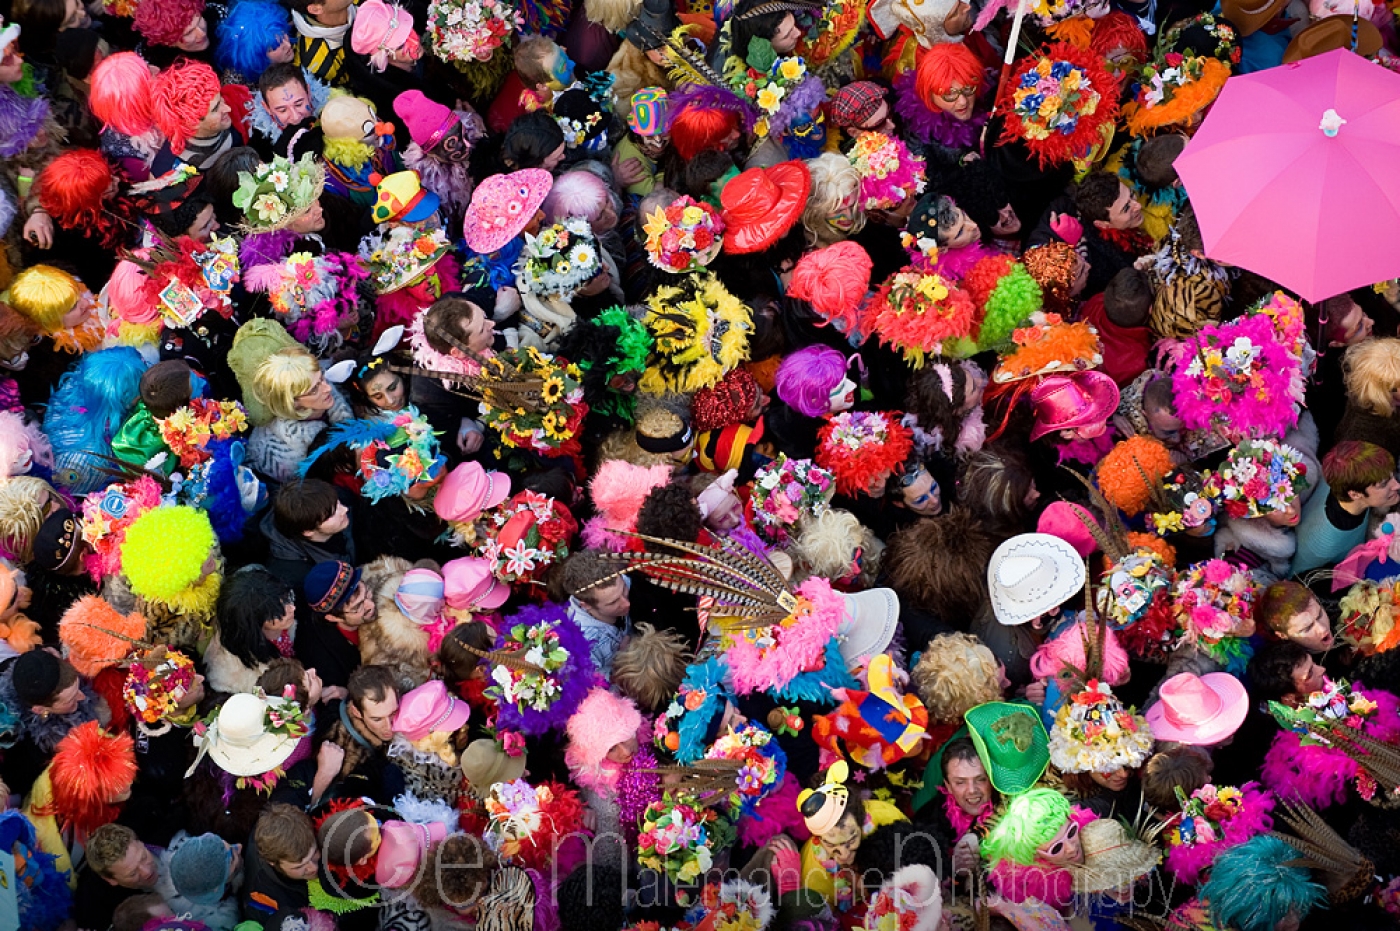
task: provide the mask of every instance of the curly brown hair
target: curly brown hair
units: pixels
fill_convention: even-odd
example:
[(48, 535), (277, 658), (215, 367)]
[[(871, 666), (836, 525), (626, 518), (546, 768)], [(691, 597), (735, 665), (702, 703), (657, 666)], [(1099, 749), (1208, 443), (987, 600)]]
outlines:
[(480, 837), (464, 833), (458, 833), (449, 836), (431, 849), (426, 860), (427, 866), (413, 891), (420, 904), (428, 908), (448, 907), (459, 910), (476, 902), (487, 892), (491, 878), (498, 865), (496, 856)]
[(929, 612), (954, 624), (974, 619), (989, 600), (985, 570), (998, 542), (977, 517), (966, 508), (954, 507), (947, 514), (918, 521), (892, 535), (884, 556), (883, 566), (892, 588), (899, 594), (902, 603)]

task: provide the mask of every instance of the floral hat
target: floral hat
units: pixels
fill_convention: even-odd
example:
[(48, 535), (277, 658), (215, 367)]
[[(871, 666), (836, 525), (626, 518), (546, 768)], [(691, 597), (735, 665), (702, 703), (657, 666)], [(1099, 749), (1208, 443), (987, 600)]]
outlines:
[(1110, 773), (1121, 768), (1135, 769), (1141, 766), (1152, 753), (1154, 742), (1152, 732), (1145, 718), (1124, 706), (1107, 683), (1092, 678), (1083, 690), (1068, 697), (1057, 713), (1049, 735), (1050, 761), (1063, 773)]
[(1308, 487), (1307, 466), (1300, 452), (1289, 446), (1269, 440), (1246, 440), (1232, 449), (1226, 460), (1211, 477), (1211, 483), (1217, 490), (1227, 515), (1234, 518), (1254, 518), (1285, 509)]
[(553, 780), (534, 787), (523, 779), (494, 784), (484, 798), (484, 805), (488, 819), (484, 839), (501, 860), (534, 870), (547, 869), (553, 860), (558, 846), (580, 822), (584, 812), (584, 806), (576, 790)]
[(517, 267), (517, 281), (523, 292), (568, 297), (594, 277), (603, 267), (597, 243), (587, 220), (577, 217), (569, 217), (540, 231), (537, 235), (525, 234), (525, 245)]
[(750, 723), (717, 738), (705, 753), (703, 759), (709, 761), (722, 761), (737, 765), (734, 787), (725, 800), (730, 818), (752, 817), (759, 802), (777, 790), (786, 772), (786, 755), (773, 735), (766, 728)]
[(121, 568), (121, 550), (127, 528), (143, 514), (163, 505), (163, 491), (160, 484), (149, 475), (143, 475), (132, 481), (110, 485), (100, 493), (89, 494), (83, 499), (80, 532), (84, 540), (94, 551), (86, 560), (86, 567), (96, 580), (119, 572)]
[(232, 196), (232, 203), (245, 214), (244, 229), (248, 232), (269, 232), (284, 229), (316, 203), (325, 186), (325, 167), (311, 153), (305, 153), (295, 163), (281, 156), (274, 157), (271, 163), (262, 163), (251, 172), (238, 172), (239, 185)]
[(645, 247), (649, 261), (656, 267), (673, 274), (681, 274), (699, 269), (709, 264), (719, 252), (723, 244), (724, 222), (716, 209), (709, 204), (696, 201), (688, 196), (681, 196), (666, 207), (658, 209), (646, 218), (643, 228), (646, 235)]
[(1180, 21), (1163, 32), (1159, 38), (1154, 59), (1143, 67), (1136, 96), (1124, 106), (1126, 125), (1133, 136), (1145, 136), (1167, 127), (1187, 124), (1217, 97), (1241, 56), (1238, 32), (1230, 22), (1207, 13)]
[(524, 18), (517, 7), (503, 0), (432, 0), (428, 7), (426, 31), (431, 50), (440, 59), (447, 62), (467, 64), (490, 61), (497, 50), (511, 45), (514, 35), (524, 30)]
[(1013, 348), (1001, 359), (992, 375), (993, 382), (1003, 384), (1051, 374), (1068, 374), (1095, 368), (1102, 363), (1101, 344), (1096, 330), (1091, 324), (1083, 322), (1068, 323), (1059, 314), (1036, 312), (1031, 317), (1027, 326), (1016, 328), (1012, 334)]
[(177, 456), (180, 466), (187, 468), (193, 465), (209, 461), (213, 456), (210, 444), (232, 439), (249, 428), (246, 411), (238, 402), (199, 398), (192, 398), (190, 403), (178, 409), (168, 417), (155, 419), (162, 441)]
[(1400, 591), (1391, 579), (1381, 583), (1362, 580), (1352, 586), (1340, 600), (1341, 618), (1338, 636), (1364, 656), (1387, 652), (1400, 644)]
[(595, 675), (587, 642), (577, 625), (559, 605), (548, 604), (543, 606), (530, 606), (507, 618), (494, 650), (486, 659), (493, 664), (490, 676), (493, 685), (486, 691), (498, 704), (498, 726), (536, 736), (555, 728), (562, 729), (590, 688)]
[[(180, 652), (160, 649), (131, 665), (122, 692), (124, 702), (136, 717), (143, 731), (153, 736), (169, 731), (171, 725), (167, 718), (176, 711), (178, 704), (195, 684), (196, 672), (193, 661)], [(158, 728), (152, 729), (147, 726), (158, 724)]]
[(836, 491), (836, 481), (833, 473), (817, 466), (809, 459), (789, 459), (785, 453), (780, 453), (777, 459), (758, 470), (753, 481), (750, 503), (758, 533), (775, 545), (785, 545), (790, 539), (789, 531), (804, 517), (817, 517), (826, 512)]
[(412, 404), (401, 411), (384, 413), (372, 418), (343, 421), (332, 425), (327, 432), (327, 441), (298, 465), (298, 474), (304, 476), (325, 451), (341, 445), (356, 450), (362, 496), (372, 502), (403, 495), (417, 484), (434, 482), (442, 475), (447, 460), (440, 452), (440, 446), (430, 423)]
[(713, 657), (690, 665), (675, 697), (653, 724), (652, 741), (657, 750), (673, 758), (683, 765), (692, 763), (706, 753), (706, 744), (712, 739), (725, 710), (729, 695), (726, 679), (729, 669), (719, 657)]
[(674, 285), (666, 284), (656, 288), (646, 299), (648, 311), (643, 320), (655, 341), (653, 362), (639, 383), (643, 391), (659, 395), (670, 391), (690, 393), (715, 385), (725, 374), (748, 358), (750, 332), (753, 328), (750, 309), (730, 293), (713, 273), (690, 273)]
[(924, 160), (912, 154), (906, 144), (900, 139), (880, 133), (856, 130), (854, 143), (846, 156), (861, 175), (861, 204), (864, 210), (889, 210), (900, 206), (907, 199), (923, 193), (926, 177)]
[[(746, 626), (729, 630), (725, 636), (725, 660), (731, 671), (731, 682), (740, 696), (763, 691), (787, 701), (824, 696), (828, 687), (855, 687), (840, 652), (839, 632), (845, 617), (846, 603), (840, 593), (834, 591), (826, 579), (815, 575), (802, 583), (785, 603), (787, 615), (765, 626)], [(815, 680), (809, 674), (819, 674)]]
[(680, 926), (695, 931), (765, 931), (776, 916), (771, 893), (767, 886), (735, 877), (721, 883), (709, 882), (701, 892), (699, 901), (686, 913), (686, 921)]
[(976, 349), (971, 339), (980, 323), (972, 297), (954, 281), (923, 265), (911, 265), (895, 273), (883, 283), (871, 300), (867, 311), (872, 329), (882, 344), (896, 347), (915, 368), (921, 368), (927, 355), (969, 355)]
[[(533, 347), (506, 350), (485, 360), (483, 371), (485, 379), (479, 384), (480, 412), (485, 423), (498, 432), (507, 447), (528, 449), (550, 457), (569, 455), (578, 449), (578, 432), (588, 411), (581, 382), (582, 374), (577, 366), (541, 352)], [(496, 385), (515, 382), (521, 378), (538, 379), (539, 384), (531, 405), (525, 407), (514, 394), (503, 392)]]
[(199, 751), (195, 762), (185, 774), (189, 778), (207, 753), (222, 770), (237, 778), (236, 785), (241, 788), (247, 786), (268, 792), (282, 774), (280, 769), (309, 731), (307, 717), (294, 697), (282, 696), (267, 697), (261, 694), (236, 693), (227, 700), (204, 721), (194, 726), (196, 744)]
[(1013, 89), (1002, 137), (1003, 141), (1019, 140), (1045, 166), (1061, 165), (1085, 154), (1101, 142), (1101, 127), (1112, 124), (1118, 114), (1119, 84), (1101, 57), (1091, 51), (1065, 43), (1056, 43), (1026, 58), (1010, 82)]
[[(1269, 700), (1268, 711), (1285, 732), (1276, 736), (1274, 745), (1266, 756), (1262, 773), (1265, 780), (1282, 796), (1297, 794), (1301, 802), (1320, 809), (1342, 798), (1342, 784), (1353, 780), (1360, 797), (1391, 808), (1400, 792), (1394, 766), (1395, 740), (1394, 697), (1382, 692), (1374, 699), (1346, 680), (1323, 677), (1323, 688), (1308, 695), (1304, 702), (1295, 707)], [(1281, 747), (1287, 754), (1282, 767), (1276, 758)], [(1296, 737), (1291, 746), (1281, 741)], [(1336, 797), (1328, 797), (1332, 788), (1336, 788)], [(1309, 772), (1319, 768), (1327, 772)]]
[(672, 883), (683, 884), (693, 883), (713, 867), (715, 851), (724, 850), (734, 842), (733, 828), (714, 810), (706, 807), (692, 795), (681, 791), (674, 791), (651, 803), (643, 815), (637, 843), (638, 866), (661, 873)]
[(755, 134), (761, 138), (771, 135), (781, 135), (797, 117), (811, 111), (826, 99), (825, 88), (820, 79), (809, 73), (805, 59), (797, 56), (774, 58), (765, 68), (756, 68), (751, 64), (736, 74), (730, 85), (743, 97), (756, 106), (761, 114), (754, 127)]
[(1159, 554), (1145, 548), (1136, 550), (1111, 563), (1103, 574), (1103, 585), (1097, 592), (1101, 609), (1105, 611), (1114, 629), (1122, 629), (1135, 623), (1147, 613), (1159, 593), (1169, 593), (1175, 580), (1173, 567), (1166, 563)]
[(475, 188), (463, 221), (463, 237), (468, 247), (476, 253), (487, 255), (499, 250), (521, 233), (532, 220), (552, 187), (553, 175), (542, 169), (525, 169), (511, 173), (490, 175)]
[(1218, 854), (1272, 829), (1275, 801), (1273, 795), (1253, 781), (1238, 787), (1207, 784), (1187, 796), (1179, 785), (1173, 788), (1182, 810), (1165, 835), (1167, 847), (1165, 867), (1178, 881), (1191, 885), (1199, 882)]
[(834, 474), (837, 488), (842, 494), (852, 496), (866, 492), (870, 480), (883, 472), (897, 471), (902, 467), (912, 448), (912, 431), (902, 423), (899, 413), (846, 411), (831, 417), (819, 431), (815, 460), (818, 465)]
[(406, 226), (378, 227), (361, 241), (358, 252), (359, 258), (370, 270), (370, 281), (375, 293), (382, 296), (402, 290), (427, 273), (452, 247), (443, 229), (419, 230)]
[(1210, 473), (1200, 473), (1187, 469), (1177, 469), (1163, 478), (1160, 494), (1149, 509), (1148, 518), (1154, 531), (1160, 535), (1184, 532), (1204, 525), (1213, 519), (1217, 509), (1220, 489)]
[[(1252, 437), (1280, 437), (1297, 423), (1304, 389), (1301, 354), (1281, 338), (1272, 317), (1263, 311), (1222, 324), (1208, 323), (1186, 342), (1182, 360), (1173, 378), (1178, 414), (1187, 429), (1214, 430), (1232, 441)], [(1287, 325), (1288, 315), (1279, 317)]]
[(1179, 575), (1174, 593), (1179, 626), (1201, 645), (1217, 643), (1233, 635), (1242, 625), (1250, 623), (1257, 594), (1256, 585), (1246, 571), (1222, 559), (1210, 559), (1193, 565)]
[(477, 539), (477, 554), (490, 562), (493, 575), (503, 583), (512, 584), (517, 582), (539, 584), (550, 567), (568, 555), (570, 545), (579, 528), (569, 509), (554, 499), (528, 490), (521, 492), (487, 513), (481, 522), (485, 534)]
[(315, 255), (308, 252), (295, 252), (274, 267), (274, 277), (265, 289), (275, 313), (298, 342), (326, 344), (341, 327), (358, 319), (361, 283), (369, 279), (370, 271), (360, 258), (352, 254), (337, 252)]

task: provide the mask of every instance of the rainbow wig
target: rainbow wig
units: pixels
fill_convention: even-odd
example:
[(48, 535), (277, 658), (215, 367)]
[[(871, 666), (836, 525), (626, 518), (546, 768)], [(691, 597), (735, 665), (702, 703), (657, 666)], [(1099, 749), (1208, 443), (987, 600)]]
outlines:
[(984, 77), (984, 69), (977, 57), (965, 44), (948, 42), (936, 45), (921, 54), (916, 67), (915, 90), (921, 100), (931, 111), (940, 112), (935, 99), (955, 88), (973, 88), (980, 93)]
[(111, 801), (129, 791), (137, 773), (133, 738), (127, 733), (107, 734), (96, 721), (89, 721), (74, 728), (60, 741), (49, 770), (54, 810), (43, 814), (56, 814), (64, 825), (72, 826), (80, 839), (99, 827), (115, 820), (122, 805)]
[(873, 262), (865, 248), (854, 241), (845, 240), (804, 254), (797, 262), (788, 291), (789, 295), (807, 301), (825, 320), (839, 331), (853, 338), (862, 338), (865, 334), (862, 311), (869, 283)]
[(49, 265), (34, 265), (20, 272), (13, 281), (9, 290), (9, 303), (12, 308), (51, 335), (64, 330), (63, 318), (74, 306), (86, 290), (82, 282), (66, 271)]
[(1052, 840), (1073, 813), (1069, 800), (1054, 789), (1036, 788), (1016, 796), (1012, 799), (981, 845), (982, 856), (991, 864), (1007, 861), (1027, 866), (1035, 864), (1038, 848)]
[(196, 17), (204, 12), (205, 0), (159, 0), (159, 2), (143, 2), (139, 4), (133, 17), (134, 30), (153, 45), (175, 46)]
[(840, 351), (821, 345), (812, 345), (801, 349), (785, 357), (779, 367), (775, 379), (775, 389), (780, 400), (806, 417), (823, 417), (830, 411), (830, 395), (846, 377), (848, 360)]
[(130, 347), (115, 347), (81, 355), (72, 369), (63, 375), (50, 400), (44, 419), (44, 429), (53, 445), (62, 482), (76, 494), (87, 494), (106, 484), (111, 478), (101, 470), (111, 452), (111, 441), (136, 406), (141, 378), (147, 366), (139, 351)]
[(121, 548), (122, 571), (135, 595), (161, 602), (170, 602), (199, 582), (204, 573), (204, 565), (215, 545), (215, 533), (208, 517), (202, 510), (184, 506), (162, 506), (142, 515), (128, 527)]
[(114, 176), (111, 166), (97, 149), (74, 149), (60, 155), (41, 170), (38, 179), (39, 203), (61, 228), (70, 230), (103, 225), (103, 202)]
[[(185, 59), (177, 62), (156, 76), (152, 83), (151, 94), (155, 124), (169, 142), (172, 153), (180, 153), (197, 130), (200, 123), (209, 112), (211, 102), (220, 92), (221, 87), (218, 77), (210, 66), (201, 62)], [(157, 4), (142, 4), (149, 7)]]
[(1286, 864), (1300, 859), (1299, 851), (1277, 836), (1264, 833), (1224, 852), (1218, 857), (1207, 881), (1201, 888), (1201, 895), (1209, 904), (1211, 918), (1215, 925), (1242, 931), (1272, 931), (1276, 924), (1291, 914), (1301, 921), (1315, 908), (1327, 902), (1326, 888), (1313, 881), (1307, 867)]
[(290, 17), (286, 9), (279, 4), (268, 0), (237, 0), (218, 27), (214, 61), (219, 70), (236, 72), (249, 83), (254, 83), (270, 64), (268, 56), (290, 32), (292, 27)]
[(103, 125), (127, 136), (140, 136), (154, 128), (153, 103), (153, 77), (146, 61), (134, 52), (119, 52), (104, 59), (92, 72), (89, 106), (93, 114)]

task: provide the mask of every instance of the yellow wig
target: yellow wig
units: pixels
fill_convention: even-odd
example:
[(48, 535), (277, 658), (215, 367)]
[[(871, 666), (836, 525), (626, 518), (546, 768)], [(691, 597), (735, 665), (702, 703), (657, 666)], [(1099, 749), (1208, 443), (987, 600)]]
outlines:
[(64, 329), (63, 318), (72, 309), (86, 289), (80, 281), (66, 271), (47, 265), (35, 265), (19, 273), (15, 278), (8, 293), (8, 302), (13, 309), (40, 327), (45, 333), (52, 334)]
[(298, 409), (295, 399), (310, 390), (319, 368), (314, 357), (305, 348), (298, 347), (280, 350), (267, 357), (257, 368), (252, 381), (252, 391), (275, 417), (290, 420), (304, 420), (309, 418), (308, 412)]

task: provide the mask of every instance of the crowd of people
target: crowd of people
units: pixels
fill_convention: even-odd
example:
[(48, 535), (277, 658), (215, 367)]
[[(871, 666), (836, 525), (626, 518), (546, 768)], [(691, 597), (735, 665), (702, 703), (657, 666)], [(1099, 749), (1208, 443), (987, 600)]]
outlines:
[(1400, 71), (1394, 9), (1358, 0), (799, 0), (0, 0), (0, 927), (42, 931), (950, 931), (1395, 929), (1400, 914), (1400, 280), (1318, 299), (1212, 258), (1177, 163), (1229, 79), (1341, 50)]

